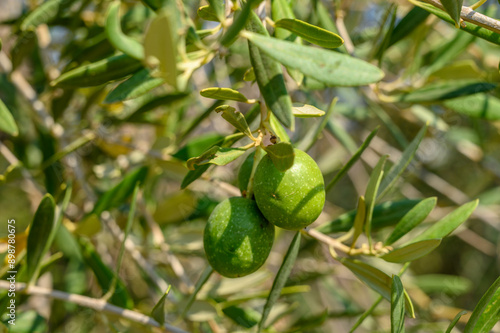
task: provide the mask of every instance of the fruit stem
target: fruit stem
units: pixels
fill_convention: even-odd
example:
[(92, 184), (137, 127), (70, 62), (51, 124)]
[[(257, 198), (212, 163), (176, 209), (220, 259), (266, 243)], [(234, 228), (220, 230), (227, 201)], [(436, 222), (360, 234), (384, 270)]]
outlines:
[(246, 196), (247, 199), (252, 199), (253, 194), (254, 176), (258, 165), (263, 156), (263, 152), (261, 147), (257, 145), (254, 157), (254, 161), (252, 166), (252, 170), (250, 175), (249, 182), (247, 185), (247, 189)]

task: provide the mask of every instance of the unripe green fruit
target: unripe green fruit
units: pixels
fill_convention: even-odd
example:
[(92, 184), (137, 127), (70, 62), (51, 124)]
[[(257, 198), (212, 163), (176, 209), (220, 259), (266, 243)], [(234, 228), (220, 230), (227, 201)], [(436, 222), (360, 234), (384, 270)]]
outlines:
[(284, 229), (297, 230), (309, 225), (316, 220), (322, 211), (325, 201), (325, 190), (323, 177), (319, 168), (314, 160), (306, 153), (294, 148), (295, 156), (293, 167), (284, 172), (280, 172), (274, 165), (269, 156), (265, 156), (258, 165), (254, 179), (254, 193), (255, 199), (260, 210), (266, 219), (273, 224)]
[(241, 197), (234, 197), (225, 200), (216, 206), (209, 218), (204, 233), (204, 247), (207, 258), (211, 266), (223, 276), (234, 278), (244, 276), (254, 272), (264, 264), (272, 247), (274, 239), (274, 226), (268, 222), (260, 212), (255, 202)]

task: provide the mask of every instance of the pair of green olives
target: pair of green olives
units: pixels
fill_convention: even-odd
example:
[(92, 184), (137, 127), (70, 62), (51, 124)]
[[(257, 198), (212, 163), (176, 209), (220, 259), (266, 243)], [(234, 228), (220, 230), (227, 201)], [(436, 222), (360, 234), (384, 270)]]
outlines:
[[(254, 272), (263, 265), (271, 250), (275, 235), (274, 225), (289, 230), (298, 230), (314, 222), (322, 211), (325, 201), (325, 193), (324, 182), (321, 172), (313, 159), (303, 151), (294, 149), (295, 157), (292, 167), (284, 172), (279, 171), (267, 155), (263, 157), (258, 166), (254, 176), (254, 193), (255, 201), (241, 197), (235, 197), (224, 200), (215, 208), (208, 220), (204, 233), (204, 246), (208, 261), (214, 269), (222, 275), (228, 277), (241, 277)], [(241, 167), (238, 176), (239, 187), (242, 192), (246, 189), (250, 177), (254, 154), (250, 154)]]

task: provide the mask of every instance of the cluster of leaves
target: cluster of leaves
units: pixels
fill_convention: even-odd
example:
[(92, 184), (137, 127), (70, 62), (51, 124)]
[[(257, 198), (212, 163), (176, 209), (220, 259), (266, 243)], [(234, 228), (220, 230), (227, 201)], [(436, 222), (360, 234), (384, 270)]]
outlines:
[[(51, 288), (71, 294), (84, 294), (152, 317), (146, 326), (93, 311), (94, 322), (74, 304), (53, 300), (49, 318), (42, 317), (43, 305), (29, 306), (30, 291), (17, 294), (20, 324), (11, 331), (63, 331), (72, 324), (92, 332), (96, 322), (116, 331), (150, 332), (154, 325), (173, 331), (217, 332), (219, 326), (232, 331), (252, 328), (261, 331), (328, 331), (332, 324), (349, 330), (374, 328), (380, 315), (390, 317), (390, 332), (404, 332), (406, 316), (418, 319), (405, 325), (407, 330), (452, 331), (459, 321), (466, 332), (489, 332), (499, 319), (500, 281), (497, 270), (467, 274), (482, 283), (463, 307), (474, 312), (466, 319), (461, 318), (464, 312), (444, 304), (445, 316), (428, 305), (435, 289), (456, 296), (469, 292), (468, 279), (440, 269), (441, 275), (428, 275), (419, 263), (432, 263), (431, 252), (453, 262), (441, 243), (453, 244), (447, 236), (460, 227), (491, 245), (497, 241), (499, 225), (491, 216), (500, 202), (498, 191), (489, 184), (499, 181), (498, 164), (500, 106), (497, 63), (489, 55), (499, 55), (500, 35), (486, 27), (460, 22), (460, 1), (442, 1), (445, 11), (426, 3), (412, 1), (408, 7), (382, 2), (376, 5), (375, 23), (371, 7), (356, 9), (336, 2), (334, 7), (320, 1), (250, 0), (245, 2), (150, 0), (138, 2), (87, 0), (48, 0), (6, 22), (15, 34), (5, 44), (0, 64), (6, 73), (1, 78), (0, 129), (4, 134), (1, 145), (2, 219), (16, 218), (16, 280), (33, 286), (42, 276), (52, 276)], [(212, 274), (203, 255), (200, 233), (213, 207), (227, 196), (240, 194), (234, 186), (234, 162), (255, 148), (265, 150), (279, 170), (287, 170), (293, 163), (294, 146), (315, 155), (325, 177), (328, 196), (324, 215), (308, 231), (278, 233), (275, 249), (264, 270), (235, 281)], [(494, 262), (495, 250), (484, 246), (471, 251), (484, 271)], [(463, 225), (479, 204), (468, 195), (484, 198), (481, 212), (475, 214), (482, 225), (472, 230)], [(359, 285), (350, 280), (345, 289), (345, 273), (355, 277), (378, 295), (357, 292)], [(11, 300), (4, 290), (0, 294), (2, 321), (7, 324), (6, 304)], [(435, 198), (444, 206), (460, 205), (444, 215)], [(484, 7), (485, 15), (494, 16), (499, 6)], [(32, 201), (37, 208), (33, 219), (27, 209)], [(384, 298), (391, 308), (375, 311)], [(6, 263), (0, 273), (5, 280), (10, 269)], [(401, 155), (392, 160), (385, 154), (400, 151)], [(398, 181), (410, 165), (405, 184)], [(438, 220), (426, 227), (425, 219)]]

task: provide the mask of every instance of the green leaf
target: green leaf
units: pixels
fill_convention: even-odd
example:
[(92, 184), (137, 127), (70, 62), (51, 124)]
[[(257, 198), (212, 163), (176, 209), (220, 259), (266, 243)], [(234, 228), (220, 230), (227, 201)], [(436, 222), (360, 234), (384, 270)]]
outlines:
[(252, 82), (256, 80), (255, 73), (255, 72), (253, 68), (254, 67), (250, 67), (244, 74), (243, 80), (245, 81)]
[(441, 0), (441, 3), (445, 9), (447, 13), (448, 13), (455, 23), (456, 27), (459, 28), (460, 24), (460, 16), (463, 3), (463, 0)]
[(440, 221), (436, 222), (421, 234), (410, 242), (413, 243), (422, 240), (432, 239), (443, 238), (447, 236), (464, 222), (466, 221), (476, 208), (478, 204), (479, 200), (474, 200), (463, 205), (459, 207), (441, 219)]
[(143, 69), (134, 74), (130, 78), (125, 81), (121, 83), (106, 96), (104, 102), (109, 104), (119, 102), (136, 98), (148, 93), (153, 89), (160, 86), (166, 82), (163, 78), (157, 78), (151, 77), (148, 69)]
[(290, 139), (286, 131), (281, 123), (277, 120), (276, 116), (272, 113), (270, 113), (269, 122), (269, 123), (274, 134), (278, 137), (281, 142), (285, 142), (290, 143)]
[(55, 204), (54, 200), (50, 194), (46, 194), (42, 199), (36, 211), (31, 224), (29, 234), (27, 240), (27, 271), (29, 280), (35, 278), (35, 274), (45, 253), (50, 245), (48, 241), (55, 227)]
[(391, 46), (404, 38), (414, 31), (414, 30), (428, 18), (429, 12), (426, 11), (419, 7), (413, 7), (399, 22), (394, 28), (391, 34), (391, 37), (387, 46), (388, 49)]
[[(361, 280), (362, 282), (385, 298), (386, 300), (391, 301), (391, 293), (392, 279), (386, 274), (380, 270), (368, 264), (358, 260), (354, 260), (346, 258), (341, 259), (341, 263), (345, 266)], [(414, 317), (413, 313), (413, 309), (409, 298), (405, 292), (405, 306), (406, 310), (411, 317)]]
[(25, 19), (21, 22), (20, 27), (21, 30), (25, 30), (32, 27), (36, 27), (42, 24), (45, 24), (50, 22), (62, 14), (62, 12), (72, 5), (75, 0), (47, 0), (37, 7), (27, 15)]
[(283, 260), (283, 262), (273, 282), (273, 284), (262, 313), (262, 316), (258, 328), (258, 333), (265, 327), (265, 323), (267, 319), (272, 308), (275, 304), (278, 299), (282, 289), (287, 281), (292, 269), (294, 264), (300, 247), (301, 233), (297, 232), (291, 243), (289, 248)]
[(181, 148), (175, 153), (171, 155), (178, 159), (185, 161), (189, 159), (200, 155), (213, 146), (218, 144), (224, 139), (223, 135), (216, 133), (210, 133), (194, 137), (190, 140)]
[(293, 115), (296, 117), (303, 118), (316, 117), (320, 117), (325, 115), (325, 112), (311, 105), (299, 103), (293, 103)]
[(427, 125), (423, 126), (413, 140), (404, 151), (399, 161), (391, 167), (387, 174), (385, 178), (382, 182), (379, 189), (379, 193), (377, 197), (380, 200), (391, 188), (393, 186), (412, 160), (426, 132)]
[(422, 257), (426, 255), (431, 252), (440, 245), (442, 239), (427, 239), (429, 240), (418, 241), (394, 250), (380, 257), (386, 261), (396, 263), (403, 263), (413, 261)]
[(292, 32), (298, 36), (309, 42), (325, 48), (336, 48), (341, 46), (344, 42), (342, 38), (338, 35), (327, 30), (297, 19), (287, 18), (283, 18), (274, 23), (276, 27), (287, 29)]
[(404, 333), (405, 329), (404, 324), (405, 318), (405, 296), (404, 289), (399, 276), (395, 275), (392, 277), (391, 290), (391, 333)]
[(200, 95), (204, 97), (209, 98), (223, 100), (232, 100), (242, 102), (248, 102), (248, 100), (244, 95), (237, 91), (229, 88), (221, 88), (213, 87), (211, 88), (207, 88), (200, 91)]
[[(265, 54), (249, 40), (248, 44), (251, 62), (259, 89), (268, 107), (283, 125), (293, 130), (294, 128), (294, 120), (292, 108), (292, 103), (285, 84), (282, 71), (280, 64)], [(256, 32), (261, 35), (268, 36), (268, 32), (256, 14), (252, 12), (247, 27), (248, 30)]]
[(104, 211), (116, 207), (121, 204), (132, 194), (137, 182), (141, 183), (144, 182), (148, 172), (148, 166), (144, 166), (134, 170), (130, 172), (125, 176), (121, 182), (111, 189), (105, 192), (99, 199), (96, 203), (91, 213), (92, 214), (96, 214), (98, 217)]
[(496, 280), (483, 295), (473, 311), (469, 320), (464, 329), (464, 333), (478, 333), (489, 332), (500, 320), (500, 276)]
[(222, 312), (236, 323), (241, 326), (245, 328), (251, 328), (258, 324), (260, 317), (260, 313), (256, 311), (251, 308), (245, 308), (234, 306), (230, 306), (221, 310)]
[(451, 333), (453, 328), (454, 328), (456, 324), (457, 324), (461, 317), (467, 313), (467, 311), (463, 310), (459, 312), (450, 323), (445, 333)]
[(451, 99), (444, 101), (443, 105), (448, 108), (454, 111), (471, 117), (494, 121), (500, 120), (500, 99), (491, 95), (481, 93), (458, 98)]
[(160, 299), (155, 305), (151, 313), (151, 317), (155, 319), (162, 327), (165, 322), (165, 301), (168, 295), (171, 288), (170, 284), (167, 289)]
[(195, 301), (196, 297), (201, 289), (206, 283), (214, 271), (210, 265), (208, 265), (204, 270), (198, 280), (195, 286), (195, 288), (193, 292), (189, 297), (186, 304), (185, 308), (184, 308), (182, 313), (182, 317), (186, 317), (185, 316), (193, 303)]
[[(336, 25), (331, 16), (330, 13), (329, 9), (325, 7), (325, 6), (322, 1), (317, 1), (316, 4), (315, 12), (318, 20), (319, 25), (325, 29), (332, 32), (339, 35)], [(343, 53), (347, 53), (347, 49), (346, 51), (344, 44), (338, 50)]]
[(216, 17), (217, 17), (219, 22), (223, 22), (225, 19), (225, 4), (224, 0), (207, 0), (207, 1), (214, 12)]
[(384, 175), (383, 169), (388, 155), (382, 156), (377, 164), (372, 171), (365, 193), (366, 208), (365, 223), (365, 232), (368, 238), (371, 234), (371, 224), (374, 206), (377, 198), (377, 194), (379, 186)]
[(104, 84), (112, 81), (121, 79), (137, 71), (142, 68), (142, 63), (136, 59), (130, 57), (124, 54), (120, 54), (78, 67), (62, 74), (49, 84), (52, 86), (59, 86), (65, 88), (74, 88), (96, 86)]
[(120, 5), (120, 1), (117, 1), (110, 4), (108, 10), (106, 18), (105, 27), (105, 31), (108, 39), (113, 46), (118, 50), (128, 55), (133, 58), (140, 60), (144, 60), (144, 47), (137, 41), (129, 37), (123, 33), (121, 29), (121, 25), (119, 13)]
[(357, 240), (362, 233), (364, 228), (366, 217), (366, 206), (364, 196), (360, 196), (359, 199), (357, 208), (357, 212), (354, 220), (353, 229), (354, 230), (352, 238), (351, 248), (354, 248)]
[(216, 113), (222, 112), (221, 116), (238, 130), (247, 136), (252, 138), (253, 136), (246, 120), (243, 114), (234, 108), (227, 105), (223, 105), (216, 108), (215, 111)]
[(296, 147), (299, 149), (307, 152), (314, 144), (316, 142), (324, 128), (327, 126), (329, 120), (335, 109), (336, 104), (338, 100), (338, 97), (335, 97), (331, 102), (326, 113), (322, 119), (308, 132), (306, 136), (303, 137)]
[(427, 293), (433, 293), (444, 294), (456, 297), (456, 296), (463, 295), (468, 292), (473, 288), (472, 282), (468, 279), (464, 277), (454, 275), (438, 274), (428, 274), (424, 275), (420, 275), (416, 276), (412, 279), (412, 283), (414, 284), (424, 292)]
[(177, 43), (178, 37), (176, 20), (180, 15), (174, 1), (170, 4), (168, 9), (164, 8), (151, 22), (144, 36), (144, 49), (146, 62), (150, 64), (154, 64), (158, 66), (159, 74), (165, 81), (166, 83), (175, 88), (177, 87)]
[(26, 30), (22, 31), (17, 38), (15, 43), (11, 49), (10, 54), (12, 61), (12, 72), (16, 69), (22, 64), (24, 59), (32, 57), (33, 53), (37, 51), (39, 42), (36, 31), (34, 27), (33, 27)]
[(410, 210), (398, 223), (393, 231), (390, 235), (385, 242), (386, 245), (391, 245), (405, 235), (414, 228), (424, 221), (425, 219), (430, 213), (434, 208), (437, 202), (437, 197), (432, 197), (423, 200)]
[(220, 22), (220, 21), (215, 12), (212, 6), (208, 5), (206, 5), (198, 8), (197, 13), (199, 17), (205, 20), (210, 21)]
[[(422, 200), (402, 200), (400, 201), (389, 201), (375, 206), (373, 210), (372, 223), (372, 229), (379, 229), (387, 226), (396, 224), (399, 220)], [(343, 214), (332, 221), (319, 226), (316, 230), (326, 234), (338, 232), (345, 232), (352, 228), (357, 210), (353, 210)]]
[(18, 129), (17, 125), (11, 113), (6, 106), (2, 100), (0, 100), (0, 130), (13, 136), (17, 136), (19, 132)]
[(335, 176), (328, 184), (325, 188), (326, 192), (330, 191), (334, 186), (350, 169), (359, 159), (363, 153), (369, 145), (371, 141), (375, 136), (378, 131), (379, 127), (377, 127), (370, 133), (363, 143), (353, 155), (350, 159)]
[(226, 165), (239, 157), (245, 153), (246, 149), (238, 148), (222, 148), (218, 146), (213, 146), (200, 156), (191, 158), (187, 162), (187, 167), (191, 170), (195, 170), (195, 165), (203, 165), (208, 163), (218, 165)]
[(134, 302), (120, 277), (116, 277), (114, 272), (101, 260), (101, 256), (97, 253), (94, 247), (90, 241), (84, 238), (79, 238), (78, 240), (81, 248), (83, 257), (86, 264), (92, 270), (99, 285), (104, 293), (110, 289), (114, 279), (116, 279), (116, 285), (115, 290), (110, 299), (110, 303), (123, 308), (130, 309), (134, 306)]
[(410, 92), (393, 96), (396, 102), (415, 103), (426, 103), (442, 101), (459, 97), (471, 95), (492, 90), (496, 88), (497, 84), (482, 81), (462, 80), (461, 81), (453, 80), (452, 81), (448, 81), (432, 83)]
[[(460, 29), (465, 31), (473, 35), (488, 41), (495, 44), (500, 45), (500, 34), (485, 28), (469, 23), (468, 21), (465, 27), (460, 26)], [(435, 15), (441, 19), (455, 25), (455, 22), (451, 19), (447, 13), (429, 4), (414, 0), (408, 0), (413, 4), (420, 7), (429, 12)]]
[(233, 43), (236, 39), (241, 30), (244, 28), (252, 14), (254, 14), (251, 9), (259, 4), (263, 0), (248, 0), (242, 7), (241, 11), (237, 11), (234, 15), (233, 22), (226, 32), (222, 37), (220, 41), (221, 45), (227, 47)]
[(284, 172), (293, 166), (295, 154), (293, 147), (290, 143), (281, 142), (276, 144), (265, 147), (264, 149), (267, 153), (271, 159), (274, 165), (279, 171)]
[(297, 69), (304, 74), (312, 77), (317, 80), (332, 86), (354, 86), (365, 85), (379, 81), (384, 77), (384, 73), (378, 68), (364, 61), (337, 52), (315, 48), (308, 46), (298, 45), (294, 43), (273, 38), (262, 36), (254, 33), (244, 32), (243, 36), (258, 47), (265, 54), (286, 66)]

